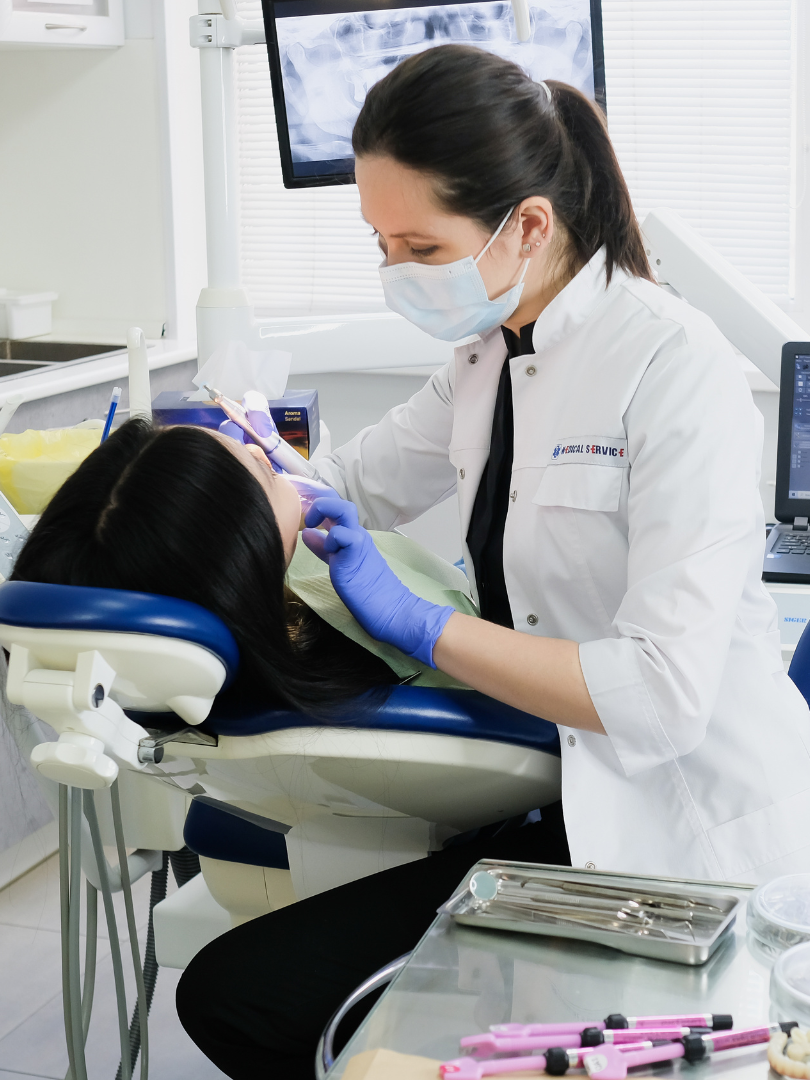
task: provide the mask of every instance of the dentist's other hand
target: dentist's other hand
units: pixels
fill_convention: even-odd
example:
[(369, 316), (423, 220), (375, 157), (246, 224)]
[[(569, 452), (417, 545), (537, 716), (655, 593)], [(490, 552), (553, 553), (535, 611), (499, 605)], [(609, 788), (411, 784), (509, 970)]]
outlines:
[(259, 436), (266, 438), (274, 434), (278, 434), (277, 426), (270, 412), (266, 396), (257, 391), (249, 390), (243, 395), (242, 404), (246, 411), (247, 418), (255, 431)]
[(245, 444), (246, 438), (244, 431), (233, 421), (228, 419), (219, 424), (218, 432), (229, 437), (240, 443)]
[[(337, 593), (366, 632), (375, 639), (393, 645), (405, 653), (434, 668), (433, 649), (454, 609), (430, 603), (415, 595), (397, 578), (375, 546), (369, 533), (359, 525), (357, 511), (353, 503), (337, 498), (324, 497), (316, 500), (306, 515), (302, 538), (307, 547), (329, 565), (331, 581)], [(326, 536), (314, 528), (326, 520), (334, 522)]]

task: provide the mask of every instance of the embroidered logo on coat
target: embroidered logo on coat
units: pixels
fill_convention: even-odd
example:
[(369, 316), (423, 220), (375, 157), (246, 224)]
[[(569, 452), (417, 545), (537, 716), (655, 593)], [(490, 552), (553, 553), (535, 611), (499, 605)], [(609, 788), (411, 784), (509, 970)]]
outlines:
[(627, 455), (627, 440), (612, 438), (581, 438), (559, 440), (553, 448), (549, 465), (572, 463), (584, 463), (596, 465), (619, 467), (627, 467), (629, 463)]

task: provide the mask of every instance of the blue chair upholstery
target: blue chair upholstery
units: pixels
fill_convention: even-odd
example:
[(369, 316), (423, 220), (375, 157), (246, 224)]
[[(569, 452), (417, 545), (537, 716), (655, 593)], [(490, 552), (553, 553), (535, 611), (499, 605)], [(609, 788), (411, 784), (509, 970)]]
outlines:
[(131, 591), (19, 581), (8, 581), (0, 584), (0, 623), (20, 627), (147, 634), (181, 639), (203, 647), (221, 660), (227, 671), (225, 687), (231, 683), (239, 665), (238, 646), (230, 630), (217, 616), (197, 604), (172, 597)]
[(810, 623), (808, 623), (802, 633), (793, 655), (788, 672), (789, 676), (802, 694), (806, 701), (810, 704), (810, 633)]
[[(559, 734), (556, 725), (511, 707), (472, 690), (427, 688), (406, 685), (394, 687), (387, 699), (378, 707), (374, 707), (373, 698), (367, 702), (362, 701), (356, 713), (346, 709), (343, 723), (354, 728), (446, 735), (504, 742), (560, 756)], [(214, 734), (233, 736), (247, 736), (300, 727), (320, 726), (323, 722), (302, 713), (253, 705), (236, 707), (218, 698), (201, 729)]]
[(290, 869), (285, 838), (291, 827), (260, 816), (207, 796), (196, 796), (190, 805), (184, 828), (184, 840), (190, 850), (201, 856), (220, 860), (280, 869)]

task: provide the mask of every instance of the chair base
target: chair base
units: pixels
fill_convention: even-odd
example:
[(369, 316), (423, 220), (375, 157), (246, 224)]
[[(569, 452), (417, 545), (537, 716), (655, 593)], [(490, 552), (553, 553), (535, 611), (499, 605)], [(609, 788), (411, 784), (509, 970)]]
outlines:
[(232, 928), (231, 915), (215, 901), (203, 877), (200, 873), (181, 888), (155, 906), (153, 914), (157, 962), (160, 966), (173, 968), (184, 969), (202, 948)]

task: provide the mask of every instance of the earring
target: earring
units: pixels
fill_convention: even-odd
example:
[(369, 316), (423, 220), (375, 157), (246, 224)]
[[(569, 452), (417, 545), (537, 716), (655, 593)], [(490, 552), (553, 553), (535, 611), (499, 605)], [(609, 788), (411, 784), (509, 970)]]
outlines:
[(536, 242), (536, 246), (539, 247), (541, 246), (541, 244), (538, 240), (538, 242)]
[(529, 243), (524, 243), (522, 247), (524, 252), (530, 252), (531, 250), (531, 244)]

